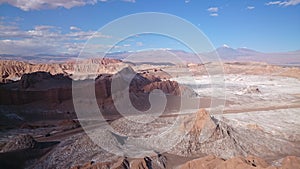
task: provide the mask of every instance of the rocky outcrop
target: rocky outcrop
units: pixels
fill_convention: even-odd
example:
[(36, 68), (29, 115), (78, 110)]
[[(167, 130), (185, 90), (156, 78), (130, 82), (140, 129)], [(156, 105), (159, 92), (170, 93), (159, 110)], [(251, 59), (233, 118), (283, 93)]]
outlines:
[[(174, 81), (166, 80), (168, 81), (163, 81), (158, 78), (151, 78), (149, 79), (141, 73), (137, 73), (130, 67), (126, 67), (121, 71), (114, 75), (108, 74), (102, 74), (97, 77), (95, 81), (95, 87), (97, 100), (99, 105), (102, 105), (111, 112), (116, 112), (113, 106), (112, 93), (111, 93), (113, 89), (114, 93), (114, 94), (118, 95), (118, 98), (122, 97), (125, 94), (122, 92), (129, 92), (129, 96), (131, 100), (132, 105), (136, 108), (143, 111), (150, 109), (149, 97), (149, 93), (155, 89), (159, 89), (169, 96), (177, 96), (181, 97), (183, 96), (192, 98), (197, 97), (197, 94), (191, 89), (185, 86), (183, 86)], [(167, 109), (174, 109), (178, 108), (180, 102), (180, 98), (174, 99), (173, 100), (168, 98)], [(113, 88), (112, 90), (112, 83), (114, 84)]]
[(148, 79), (151, 79), (151, 81), (155, 81), (153, 80), (158, 79), (166, 80), (171, 78), (172, 76), (170, 74), (159, 68), (149, 68), (151, 69), (141, 70), (138, 72), (143, 76)]
[[(111, 95), (111, 84), (113, 80), (114, 82), (114, 90), (121, 91), (125, 90), (136, 93), (138, 92), (142, 92), (142, 88), (146, 85), (156, 81), (159, 80), (160, 82), (160, 79), (156, 79), (153, 81), (142, 76), (138, 73), (137, 73), (130, 67), (126, 67), (120, 71), (116, 74), (112, 75), (113, 74), (102, 74), (98, 76), (95, 80), (96, 90), (96, 94), (97, 96), (110, 97)], [(129, 87), (129, 89), (125, 88)]]
[[(59, 74), (53, 75), (48, 72), (33, 72), (35, 73), (24, 74), (19, 81), (13, 83), (2, 85), (0, 87), (0, 92), (1, 96), (0, 100), (0, 104), (15, 104), (13, 105), (25, 104), (37, 101), (43, 101), (51, 103), (60, 103), (65, 100), (69, 100), (72, 99), (72, 79), (67, 76), (63, 74)], [(154, 78), (148, 79), (141, 74), (137, 73), (130, 67), (126, 67), (116, 74), (102, 74), (98, 76), (95, 80), (95, 86), (97, 99), (102, 99), (102, 100), (111, 98), (111, 84), (113, 79), (117, 90), (124, 90), (127, 84), (129, 84), (129, 89), (130, 93), (144, 93), (146, 94), (150, 92), (154, 89), (160, 89), (167, 94), (179, 96), (181, 90), (194, 95), (192, 91), (193, 90), (189, 90), (185, 87), (180, 86), (177, 82), (171, 81), (162, 81), (158, 78)], [(82, 80), (82, 89), (84, 90), (86, 86), (85, 84), (85, 80)]]
[(199, 111), (194, 115), (188, 116), (184, 121), (181, 126), (181, 130), (189, 132), (185, 135), (180, 143), (174, 147), (174, 153), (185, 156), (193, 156), (201, 154), (213, 154), (223, 158), (228, 158), (239, 155), (243, 155), (243, 151), (239, 147), (230, 135), (231, 128), (227, 128), (222, 126), (213, 119), (208, 112), (203, 109)]
[(89, 162), (82, 165), (72, 167), (72, 169), (165, 169), (166, 167), (166, 165), (160, 161), (159, 160), (161, 157), (147, 157), (139, 159), (133, 159), (121, 158), (117, 160), (109, 162), (102, 162), (96, 163), (92, 161), (93, 162)]
[(42, 80), (47, 80), (51, 78), (52, 78), (51, 74), (47, 72), (33, 72), (35, 73), (28, 74), (24, 74), (21, 79), (19, 83), (20, 83), (20, 88), (25, 89), (29, 88), (33, 88), (35, 87), (34, 85), (39, 82), (42, 82)]
[(122, 163), (122, 161), (117, 161), (121, 158), (104, 150), (99, 146), (92, 141), (85, 133), (79, 133), (81, 134), (76, 134), (69, 137), (65, 139), (59, 144), (49, 153), (44, 157), (42, 161), (40, 161), (32, 165), (31, 168), (37, 168), (35, 169), (44, 168), (70, 168), (74, 167), (75, 168), (91, 168), (98, 163), (99, 168), (102, 167), (110, 167), (114, 165), (119, 162)]
[(150, 92), (155, 89), (160, 89), (165, 93), (180, 96), (178, 95), (182, 95), (181, 94), (180, 88), (178, 83), (174, 81), (166, 80), (168, 81), (161, 81), (153, 82), (143, 87), (143, 90), (146, 92)]
[(0, 153), (0, 164), (1, 168), (6, 169), (20, 169), (25, 168), (30, 164), (34, 163), (36, 159), (43, 156), (44, 155), (51, 150), (54, 146), (58, 144), (60, 142), (38, 142), (30, 135), (20, 135), (15, 137), (7, 143), (6, 144), (2, 149)]
[(24, 74), (20, 80), (16, 82), (0, 86), (0, 104), (5, 105), (17, 105), (30, 103), (38, 101), (43, 101), (50, 104), (55, 103), (60, 103), (65, 100), (71, 99), (72, 94), (71, 93), (71, 88), (72, 80), (68, 77), (62, 74), (52, 75), (46, 72), (36, 72), (28, 74)]
[(1, 152), (9, 152), (13, 151), (26, 149), (30, 148), (34, 148), (37, 144), (37, 143), (31, 135), (20, 135), (18, 136), (17, 136), (12, 139), (7, 143), (5, 145), (2, 149)]
[[(293, 156), (287, 158), (287, 150), (292, 156), (293, 152), (290, 148), (290, 145), (282, 145), (280, 137), (274, 138), (267, 134), (256, 130), (262, 130), (256, 127), (244, 128), (241, 124), (234, 122), (230, 122), (225, 118), (218, 118), (212, 117), (206, 110), (200, 110), (192, 115), (187, 115), (183, 117), (183, 123), (176, 128), (176, 131), (189, 131), (173, 150), (167, 153), (182, 155), (190, 158), (203, 157), (188, 162), (184, 161), (180, 167), (183, 169), (187, 168), (224, 169), (234, 168), (265, 169), (297, 168), (299, 162), (299, 158)], [(162, 168), (175, 167), (167, 156), (157, 154), (157, 156), (149, 156), (139, 159), (133, 159), (121, 158), (109, 153), (97, 146), (84, 134), (77, 134), (65, 140), (50, 154), (45, 158), (46, 160), (36, 166), (39, 167), (60, 167), (68, 167), (73, 166), (79, 168), (112, 168), (116, 167), (133, 169), (138, 168), (143, 168), (147, 169), (154, 168)], [(141, 127), (138, 125), (120, 119), (113, 121), (110, 125), (127, 140), (126, 136), (131, 137), (140, 136), (140, 137), (157, 134), (159, 126), (170, 122), (165, 118), (159, 118), (156, 122), (147, 123), (146, 127)], [(116, 144), (111, 137), (106, 137), (102, 140), (109, 139), (109, 143)], [(266, 157), (266, 153), (270, 154), (274, 153), (276, 155)], [(269, 145), (275, 149), (268, 149)], [(275, 158), (280, 160), (272, 162)], [(283, 151), (282, 155), (277, 151)], [(203, 156), (206, 154), (212, 154), (208, 156)], [(155, 128), (151, 128), (152, 123)], [(175, 120), (172, 117), (170, 121)], [(260, 140), (259, 144), (256, 140)], [(270, 160), (272, 156), (274, 159)]]
[(12, 80), (14, 81), (19, 79), (25, 74), (29, 74), (35, 72), (41, 71), (48, 72), (53, 75), (58, 74), (63, 74), (68, 75), (72, 74), (73, 71), (74, 73), (74, 65), (79, 63), (88, 64), (99, 64), (101, 65), (98, 71), (99, 74), (108, 71), (113, 71), (115, 70), (113, 65), (115, 65), (121, 63), (121, 61), (120, 60), (110, 59), (105, 58), (101, 59), (93, 58), (95, 59), (89, 59), (76, 62), (77, 61), (70, 61), (63, 63), (31, 63), (22, 61), (10, 60), (1, 60), (0, 63), (0, 83), (4, 83), (8, 82)]
[(144, 92), (148, 93), (155, 89), (159, 89), (163, 91), (164, 93), (175, 96), (180, 96), (193, 98), (198, 96), (198, 94), (190, 88), (186, 86), (182, 85), (181, 86), (178, 82), (169, 80), (164, 81), (160, 81), (156, 80), (156, 81), (150, 83), (144, 86), (142, 89)]
[[(278, 166), (271, 165), (264, 160), (260, 158), (254, 156), (242, 157), (234, 157), (226, 160), (217, 157), (213, 155), (210, 155), (203, 157), (192, 160), (190, 160), (179, 166), (172, 166), (172, 168), (185, 169), (299, 169), (300, 163), (300, 158), (293, 156), (288, 156), (282, 159)], [(157, 160), (156, 162), (156, 157), (144, 157), (146, 158), (129, 160), (126, 158), (121, 158), (117, 160), (108, 162), (101, 162), (97, 163), (93, 161), (86, 163), (82, 165), (72, 167), (72, 169), (132, 169), (162, 169), (169, 168), (165, 165), (161, 165)]]
[(63, 66), (59, 64), (32, 64), (27, 62), (11, 60), (1, 60), (0, 63), (0, 73), (1, 77), (0, 80), (3, 82), (5, 82), (5, 80), (18, 80), (23, 74), (36, 72), (37, 71), (44, 71), (48, 72), (52, 74), (65, 73), (64, 69), (72, 68), (70, 67), (72, 66)]
[(86, 163), (85, 164), (72, 167), (71, 169), (129, 169), (129, 163), (126, 158), (124, 159), (121, 158), (115, 161), (105, 162), (96, 163), (93, 161)]
[(19, 84), (18, 88), (21, 89), (25, 89), (42, 90), (54, 88), (69, 88), (71, 85), (72, 79), (65, 75), (61, 74), (52, 75), (48, 72), (33, 72), (35, 73), (25, 74), (23, 75), (18, 83)]
[(233, 168), (240, 169), (298, 169), (300, 165), (300, 157), (290, 156), (285, 157), (279, 165), (280, 166), (273, 166), (269, 164), (264, 160), (260, 158), (252, 156), (248, 156), (247, 158), (239, 157), (235, 157), (227, 160), (221, 159), (215, 156), (210, 155), (205, 157), (189, 161), (179, 167), (179, 169), (235, 169)]
[(72, 167), (72, 169), (165, 169), (167, 160), (165, 157), (159, 154), (158, 156), (151, 157), (147, 157), (136, 159), (120, 158), (119, 159), (107, 162), (99, 162), (97, 163), (93, 161), (85, 163), (85, 164)]
[(300, 157), (292, 156), (288, 156), (282, 159), (280, 164), (279, 165), (281, 164), (281, 168), (284, 169), (297, 169), (297, 168), (299, 169), (300, 167)]
[[(293, 128), (297, 126), (297, 123), (289, 124), (285, 123), (289, 117), (296, 117), (297, 115), (293, 112), (288, 113), (276, 112), (264, 112), (244, 114), (231, 114), (212, 117), (206, 112), (204, 110), (200, 111), (194, 116), (189, 117), (183, 125), (182, 130), (188, 130), (190, 132), (182, 138), (184, 139), (174, 148), (174, 152), (181, 155), (188, 156), (203, 154), (212, 154), (218, 157), (226, 159), (238, 156), (246, 157), (249, 154), (267, 159), (276, 159), (290, 155), (298, 155), (300, 154), (298, 142), (300, 138), (298, 137), (299, 130), (294, 130), (290, 132), (286, 131), (286, 128)], [(273, 126), (268, 122), (265, 121), (273, 118), (277, 118), (277, 124)], [(185, 124), (194, 125), (191, 127), (186, 127)], [(280, 126), (286, 126), (284, 127), (278, 127)]]

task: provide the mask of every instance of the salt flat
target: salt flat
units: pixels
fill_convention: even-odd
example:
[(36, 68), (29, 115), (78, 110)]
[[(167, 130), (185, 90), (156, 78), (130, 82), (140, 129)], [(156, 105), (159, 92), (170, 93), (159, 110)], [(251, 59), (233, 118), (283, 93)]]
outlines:
[[(200, 97), (207, 97), (224, 98), (231, 103), (224, 108), (224, 112), (244, 112), (258, 110), (260, 109), (263, 110), (282, 108), (287, 108), (300, 107), (300, 80), (296, 78), (278, 76), (260, 75), (251, 75), (229, 74), (213, 76), (221, 76), (224, 80), (224, 84), (219, 84), (213, 85), (212, 79), (216, 77), (210, 76), (206, 76), (182, 77), (174, 78), (171, 80), (175, 80), (182, 84), (189, 86), (198, 93)], [(213, 92), (216, 90), (222, 91), (224, 92)]]

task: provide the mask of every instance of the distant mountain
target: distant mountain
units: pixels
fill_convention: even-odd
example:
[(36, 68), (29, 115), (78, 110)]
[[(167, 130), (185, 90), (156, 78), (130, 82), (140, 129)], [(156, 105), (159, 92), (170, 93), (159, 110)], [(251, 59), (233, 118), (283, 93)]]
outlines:
[(223, 46), (218, 48), (217, 47), (216, 51), (221, 58), (224, 59), (228, 59), (235, 58), (239, 56), (243, 55), (243, 53), (239, 51), (234, 49), (227, 46)]
[[(239, 48), (235, 49), (230, 47), (226, 45), (221, 46), (214, 51), (207, 53), (201, 53), (197, 55), (196, 54), (180, 50), (172, 50), (164, 49), (141, 51), (134, 52), (130, 51), (125, 51), (109, 53), (105, 54), (105, 58), (109, 58), (121, 60), (125, 62), (130, 62), (138, 64), (144, 64), (142, 63), (152, 64), (173, 64), (184, 63), (200, 63), (205, 62), (204, 57), (208, 58), (216, 55), (217, 53), (221, 60), (226, 62), (231, 61), (241, 61), (245, 62), (249, 61), (260, 62), (266, 62), (271, 64), (290, 65), (300, 65), (300, 50), (288, 52), (269, 53), (265, 53), (246, 48)], [(32, 56), (19, 56), (0, 54), (0, 59), (13, 60), (18, 60), (36, 62), (64, 62), (78, 57), (74, 55), (54, 55), (44, 54)], [(91, 55), (88, 55), (83, 58), (91, 58), (95, 57)]]
[(106, 57), (115, 59), (119, 59), (125, 61), (137, 63), (147, 63), (154, 62), (155, 64), (159, 63), (174, 63), (172, 64), (181, 63), (202, 63), (202, 58), (207, 57), (215, 56), (217, 54), (221, 60), (226, 62), (231, 61), (240, 61), (245, 62), (249, 61), (260, 62), (266, 62), (272, 64), (289, 65), (293, 64), (300, 65), (300, 50), (289, 52), (265, 53), (246, 48), (239, 48), (235, 49), (230, 47), (226, 45), (222, 45), (224, 46), (218, 48), (214, 51), (207, 53), (201, 53), (197, 55), (195, 54), (180, 50), (155, 50), (132, 52), (120, 52), (107, 54)]
[(11, 60), (24, 61), (28, 61), (34, 63), (47, 63), (52, 62), (50, 63), (64, 62), (73, 59), (78, 57), (76, 55), (72, 55), (64, 54), (60, 55), (42, 54), (35, 55), (29, 56), (25, 55), (19, 56), (21, 55), (14, 55), (0, 54), (0, 59), (3, 60)]
[(224, 61), (249, 61), (262, 62), (266, 62), (272, 64), (286, 65), (290, 65), (294, 64), (296, 65), (300, 65), (300, 50), (289, 52), (268, 53), (265, 53), (246, 48), (239, 48), (235, 49), (230, 47), (226, 45), (223, 46), (218, 48), (214, 51), (209, 53), (205, 53), (201, 55), (208, 56), (215, 54), (219, 54), (217, 55)]
[(133, 52), (122, 52), (110, 53), (106, 55), (106, 57), (114, 59), (119, 59), (125, 62), (129, 62), (137, 64), (144, 64), (142, 63), (148, 64), (152, 64), (159, 65), (157, 64), (166, 65), (171, 65), (181, 63), (193, 62), (197, 61), (200, 62), (195, 56), (195, 54), (187, 52), (180, 50), (169, 50), (159, 49), (157, 50), (152, 50)]
[(241, 53), (249, 55), (253, 55), (262, 54), (262, 52), (259, 52), (251, 49), (245, 48), (238, 48), (235, 50)]
[(208, 53), (204, 53), (203, 55), (208, 56), (218, 54), (219, 57), (223, 60), (229, 61), (234, 60), (241, 58), (252, 56), (254, 56), (262, 54), (263, 53), (250, 49), (246, 48), (242, 48), (234, 49), (226, 45), (222, 45), (224, 46), (218, 48), (214, 51)]

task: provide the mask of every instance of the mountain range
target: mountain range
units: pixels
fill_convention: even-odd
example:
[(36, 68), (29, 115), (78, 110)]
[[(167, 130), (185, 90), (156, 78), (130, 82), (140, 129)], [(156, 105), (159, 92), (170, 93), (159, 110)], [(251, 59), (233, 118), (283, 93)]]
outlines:
[[(166, 64), (183, 63), (201, 63), (206, 61), (201, 60), (202, 57), (209, 57), (216, 54), (218, 55), (221, 61), (228, 62), (235, 62), (233, 61), (244, 62), (250, 61), (259, 62), (265, 62), (270, 64), (283, 65), (294, 65), (298, 66), (300, 63), (300, 50), (287, 52), (282, 52), (266, 53), (257, 51), (252, 49), (244, 48), (238, 48), (234, 49), (226, 45), (221, 46), (214, 51), (206, 53), (201, 53), (197, 55), (194, 53), (187, 52), (182, 50), (172, 50), (168, 49), (164, 50), (163, 49), (131, 52), (133, 51), (124, 51), (118, 52), (108, 53), (104, 56), (107, 58), (117, 59), (129, 62), (140, 63), (162, 63)], [(28, 61), (36, 63), (51, 62), (62, 62), (76, 59), (79, 56), (75, 55), (67, 55), (69, 54), (58, 55), (42, 54), (31, 56), (20, 56), (14, 55), (0, 54), (1, 60), (15, 60)], [(89, 58), (96, 58), (98, 57), (90, 54)]]

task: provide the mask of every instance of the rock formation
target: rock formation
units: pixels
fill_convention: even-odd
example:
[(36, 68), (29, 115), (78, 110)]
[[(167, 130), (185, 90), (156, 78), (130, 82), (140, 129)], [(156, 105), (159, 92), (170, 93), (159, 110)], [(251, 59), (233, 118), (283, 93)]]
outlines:
[(74, 65), (79, 63), (86, 64), (97, 64), (101, 65), (98, 71), (99, 74), (104, 73), (108, 71), (113, 71), (117, 70), (113, 67), (115, 67), (122, 62), (119, 60), (103, 58), (105, 59), (98, 59), (94, 58), (96, 59), (79, 60), (78, 62), (74, 61), (70, 61), (63, 63), (31, 63), (22, 61), (10, 60), (1, 60), (0, 63), (0, 82), (5, 83), (13, 80), (14, 81), (19, 79), (23, 76), (22, 75), (40, 71), (48, 72), (53, 75), (57, 74), (61, 74), (70, 75), (74, 72)]
[(236, 157), (226, 160), (218, 158), (214, 156), (210, 155), (205, 157), (189, 161), (179, 167), (181, 169), (234, 169), (232, 168), (241, 169), (298, 169), (300, 165), (300, 158), (298, 157), (292, 156), (288, 156), (284, 158), (279, 166), (273, 166), (267, 163), (267, 162), (260, 158), (252, 156), (250, 156), (246, 158), (240, 157)]
[[(68, 76), (61, 74), (52, 75), (52, 74), (45, 72), (33, 72), (35, 73), (24, 74), (19, 81), (13, 83), (7, 84), (0, 86), (0, 93), (2, 97), (0, 99), (0, 104), (14, 104), (14, 105), (30, 103), (36, 101), (43, 101), (51, 103), (60, 103), (65, 100), (69, 100), (72, 99), (72, 80)], [(167, 94), (176, 95), (180, 94), (181, 87), (176, 82), (170, 81), (162, 81), (158, 78), (154, 79), (148, 79), (139, 74), (135, 72), (130, 68), (126, 68), (114, 75), (110, 74), (101, 74), (95, 79), (96, 91), (97, 98), (102, 99), (106, 99), (111, 97), (111, 84), (113, 77), (116, 83), (120, 83), (120, 87), (122, 87), (123, 83), (127, 83), (126, 78), (127, 74), (135, 74), (134, 78), (130, 81), (130, 92), (137, 93), (148, 93), (154, 89), (159, 89), (163, 90)], [(84, 86), (84, 80), (83, 83), (83, 90), (85, 86)], [(184, 88), (186, 91), (188, 90)]]
[(68, 77), (64, 75), (60, 74), (52, 75), (46, 72), (35, 72), (28, 74), (24, 74), (20, 80), (16, 82), (7, 84), (0, 86), (0, 92), (1, 96), (0, 100), (0, 104), (5, 105), (14, 105), (25, 104), (34, 102), (39, 101), (43, 101), (49, 103), (49, 104), (54, 103), (59, 103), (64, 100), (71, 99), (71, 88), (72, 80)]
[[(207, 154), (213, 154), (221, 158), (227, 159), (239, 156), (243, 156), (245, 157), (250, 154), (267, 159), (275, 159), (279, 157), (282, 157), (293, 154), (299, 154), (299, 146), (296, 142), (299, 138), (295, 135), (289, 135), (287, 136), (269, 132), (261, 128), (254, 128), (240, 121), (238, 122), (228, 117), (226, 118), (222, 116), (211, 117), (206, 111), (203, 110), (198, 112), (195, 116), (190, 116), (182, 125), (182, 130), (189, 129), (189, 133), (185, 135), (182, 141), (174, 148), (174, 152), (180, 155), (189, 156), (198, 155), (202, 153)], [(186, 126), (193, 124), (193, 127)], [(249, 117), (245, 116), (246, 120)], [(258, 143), (257, 140), (261, 140)]]
[(5, 145), (2, 149), (1, 152), (8, 152), (13, 151), (26, 149), (30, 148), (34, 148), (37, 144), (37, 143), (31, 135), (20, 135), (15, 137), (7, 143)]

